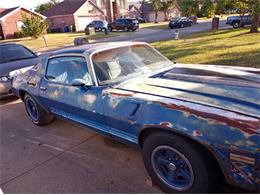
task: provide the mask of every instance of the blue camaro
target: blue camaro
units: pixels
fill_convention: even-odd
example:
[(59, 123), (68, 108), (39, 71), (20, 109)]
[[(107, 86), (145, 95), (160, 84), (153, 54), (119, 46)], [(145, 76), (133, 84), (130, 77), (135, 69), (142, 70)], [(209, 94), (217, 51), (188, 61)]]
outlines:
[(13, 80), (13, 92), (23, 100), (27, 112), (34, 125), (47, 125), (56, 117), (67, 119), (91, 128), (103, 134), (140, 147), (142, 151), (145, 166), (153, 182), (166, 192), (173, 193), (202, 193), (213, 192), (221, 181), (226, 181), (231, 184), (253, 190), (259, 190), (260, 150), (259, 134), (260, 130), (260, 111), (259, 107), (260, 69), (231, 67), (174, 64), (146, 43), (136, 42), (118, 42), (114, 43), (99, 43), (64, 49), (51, 53), (42, 62), (23, 74), (17, 75)]

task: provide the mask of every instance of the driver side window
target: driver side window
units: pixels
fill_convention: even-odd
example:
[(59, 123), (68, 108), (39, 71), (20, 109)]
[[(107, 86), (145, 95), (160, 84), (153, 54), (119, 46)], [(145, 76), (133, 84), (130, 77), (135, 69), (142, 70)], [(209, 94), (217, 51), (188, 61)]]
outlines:
[(75, 80), (76, 79), (81, 79), (85, 81), (87, 83), (90, 77), (89, 74), (87, 64), (85, 60), (85, 58), (76, 56), (66, 57), (68, 56), (64, 57), (59, 57), (50, 59), (47, 66), (46, 77), (48, 80), (64, 84), (72, 85), (72, 84)]

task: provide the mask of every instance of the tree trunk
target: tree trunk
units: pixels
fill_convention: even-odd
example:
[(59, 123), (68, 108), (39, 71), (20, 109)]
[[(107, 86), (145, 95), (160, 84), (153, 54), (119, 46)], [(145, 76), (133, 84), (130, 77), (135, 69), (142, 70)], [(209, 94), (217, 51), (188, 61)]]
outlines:
[(158, 23), (157, 19), (158, 17), (158, 11), (155, 11), (155, 23)]
[(164, 10), (164, 20), (167, 21), (167, 10)]
[(250, 33), (256, 33), (260, 31), (258, 31), (259, 17), (259, 13), (256, 13), (253, 15), (251, 29), (250, 28)]

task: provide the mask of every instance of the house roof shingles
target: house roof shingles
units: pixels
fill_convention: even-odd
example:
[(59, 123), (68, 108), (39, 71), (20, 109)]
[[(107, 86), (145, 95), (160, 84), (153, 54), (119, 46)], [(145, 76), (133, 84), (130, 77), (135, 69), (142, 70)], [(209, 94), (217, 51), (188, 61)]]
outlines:
[(18, 8), (19, 7), (12, 7), (14, 8), (10, 8), (4, 9), (6, 8), (0, 8), (0, 18), (1, 18), (14, 10)]
[(140, 7), (141, 12), (144, 13), (153, 12), (153, 8), (151, 4), (146, 2), (142, 3), (142, 5)]
[(64, 0), (64, 1), (49, 9), (44, 12), (43, 15), (47, 17), (59, 15), (65, 15), (74, 14), (84, 3), (88, 1), (89, 0)]

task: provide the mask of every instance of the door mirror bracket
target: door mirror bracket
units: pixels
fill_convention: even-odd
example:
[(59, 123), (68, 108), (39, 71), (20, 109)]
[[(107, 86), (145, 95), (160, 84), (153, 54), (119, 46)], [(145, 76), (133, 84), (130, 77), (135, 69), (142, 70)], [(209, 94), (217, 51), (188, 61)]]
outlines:
[(94, 85), (90, 82), (88, 82), (83, 79), (74, 79), (72, 82), (72, 86), (79, 86), (88, 88)]

